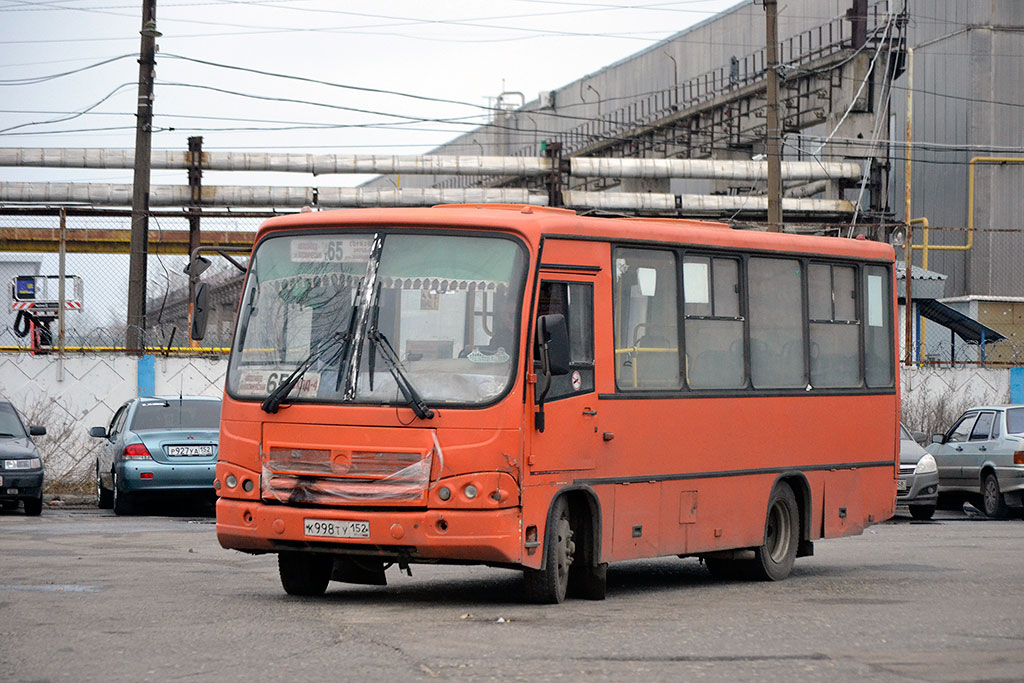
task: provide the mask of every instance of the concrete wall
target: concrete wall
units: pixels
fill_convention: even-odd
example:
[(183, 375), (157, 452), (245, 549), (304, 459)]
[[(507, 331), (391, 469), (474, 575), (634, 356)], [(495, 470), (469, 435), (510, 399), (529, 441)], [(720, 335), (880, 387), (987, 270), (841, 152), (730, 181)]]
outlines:
[(94, 463), (92, 453), (99, 441), (88, 436), (89, 427), (107, 424), (118, 406), (139, 394), (140, 384), (151, 390), (146, 394), (176, 396), (181, 392), (186, 395), (222, 396), (227, 362), (222, 358), (145, 358), (141, 360), (121, 355), (97, 356), (69, 356), (61, 363), (56, 356), (34, 356), (22, 353), (0, 355), (0, 396), (11, 401), (29, 422), (47, 427), (48, 435), (34, 439), (43, 454), (47, 477), (89, 481)]

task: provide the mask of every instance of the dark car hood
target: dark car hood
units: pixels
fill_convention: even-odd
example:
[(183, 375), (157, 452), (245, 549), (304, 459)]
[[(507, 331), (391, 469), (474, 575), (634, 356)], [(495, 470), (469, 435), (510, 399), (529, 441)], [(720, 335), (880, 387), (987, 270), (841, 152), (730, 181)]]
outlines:
[(0, 437), (0, 459), (30, 458), (38, 456), (38, 451), (35, 445), (27, 438), (6, 438)]

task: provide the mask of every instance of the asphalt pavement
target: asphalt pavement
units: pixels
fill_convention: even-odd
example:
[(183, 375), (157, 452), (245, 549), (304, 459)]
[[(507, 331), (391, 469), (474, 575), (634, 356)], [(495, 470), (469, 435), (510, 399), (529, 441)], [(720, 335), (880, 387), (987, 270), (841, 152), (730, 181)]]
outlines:
[(251, 556), (219, 548), (209, 510), (166, 507), (128, 518), (67, 501), (32, 519), (19, 511), (0, 513), (0, 679), (12, 681), (219, 681), (549, 680), (876, 681), (1020, 681), (1024, 672), (1024, 520), (995, 521), (957, 511), (939, 511), (934, 522), (917, 523), (904, 513), (855, 537), (817, 542), (814, 556), (799, 559), (790, 578), (773, 584), (713, 580), (696, 559), (665, 558), (616, 564), (610, 568), (608, 598), (597, 602), (572, 600), (554, 607), (522, 603), (518, 571), (475, 566), (413, 566), (411, 578), (391, 567), (386, 588), (333, 583), (321, 599), (288, 597), (280, 587), (274, 556)]

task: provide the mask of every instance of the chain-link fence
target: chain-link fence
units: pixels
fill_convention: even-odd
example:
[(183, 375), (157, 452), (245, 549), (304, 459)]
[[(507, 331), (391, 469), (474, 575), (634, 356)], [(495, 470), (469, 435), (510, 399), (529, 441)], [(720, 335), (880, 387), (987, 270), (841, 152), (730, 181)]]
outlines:
[[(1024, 270), (1018, 266), (1024, 231), (1011, 227), (973, 229), (933, 226), (920, 219), (914, 221), (911, 248), (913, 302), (910, 320), (901, 314), (901, 358), (917, 365), (975, 366), (1024, 365)], [(122, 351), (126, 346), (131, 212), (120, 210), (65, 209), (65, 275), (80, 277), (81, 291), (76, 291), (75, 280), (66, 281), (66, 305), (62, 341), (60, 320), (28, 302), (14, 302), (14, 281), (20, 276), (57, 276), (60, 264), (61, 211), (57, 209), (21, 209), (0, 207), (0, 280), (5, 288), (0, 307), (0, 350), (29, 352), (41, 345), (29, 329), (31, 321), (51, 348), (61, 345), (70, 352), (99, 353)], [(151, 212), (149, 220), (145, 345), (166, 354), (197, 354), (189, 339), (189, 281), (184, 269), (188, 262), (189, 214), (183, 211)], [(241, 273), (224, 259), (213, 257), (213, 266), (201, 276), (211, 289), (211, 317), (200, 353), (223, 353), (231, 343), (231, 329), (240, 291)], [(270, 213), (204, 212), (199, 222), (202, 246), (249, 246), (257, 227)], [(898, 297), (904, 298), (907, 280), (899, 275), (897, 283)], [(45, 294), (55, 300), (58, 280), (53, 277)], [(897, 248), (897, 258), (906, 259), (907, 248)], [(908, 322), (913, 333), (908, 347), (905, 330)]]
[[(63, 220), (59, 210), (0, 210), (0, 281), (4, 286), (0, 322), (0, 348), (7, 351), (37, 351), (62, 345), (68, 352), (97, 353), (122, 351), (126, 344), (131, 225), (131, 212), (68, 210)], [(187, 274), (190, 219), (185, 212), (155, 212), (150, 215), (147, 269), (145, 346), (150, 350), (161, 349), (165, 353), (197, 353), (189, 341), (189, 278)], [(205, 352), (222, 353), (228, 346), (242, 273), (226, 260), (206, 251), (213, 263), (201, 278), (210, 285), (212, 310), (207, 336), (201, 344)], [(202, 247), (249, 247), (260, 223), (270, 214), (204, 214), (199, 222)], [(60, 266), (61, 225), (63, 221), (65, 288), (63, 327), (57, 313)]]

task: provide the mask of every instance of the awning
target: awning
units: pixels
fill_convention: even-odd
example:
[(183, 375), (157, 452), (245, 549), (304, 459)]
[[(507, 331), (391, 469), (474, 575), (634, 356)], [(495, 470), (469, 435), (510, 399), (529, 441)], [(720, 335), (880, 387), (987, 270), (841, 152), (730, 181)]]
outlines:
[(934, 299), (920, 299), (915, 301), (922, 316), (950, 329), (965, 341), (976, 344), (996, 342), (1005, 339), (1005, 336), (962, 313)]

